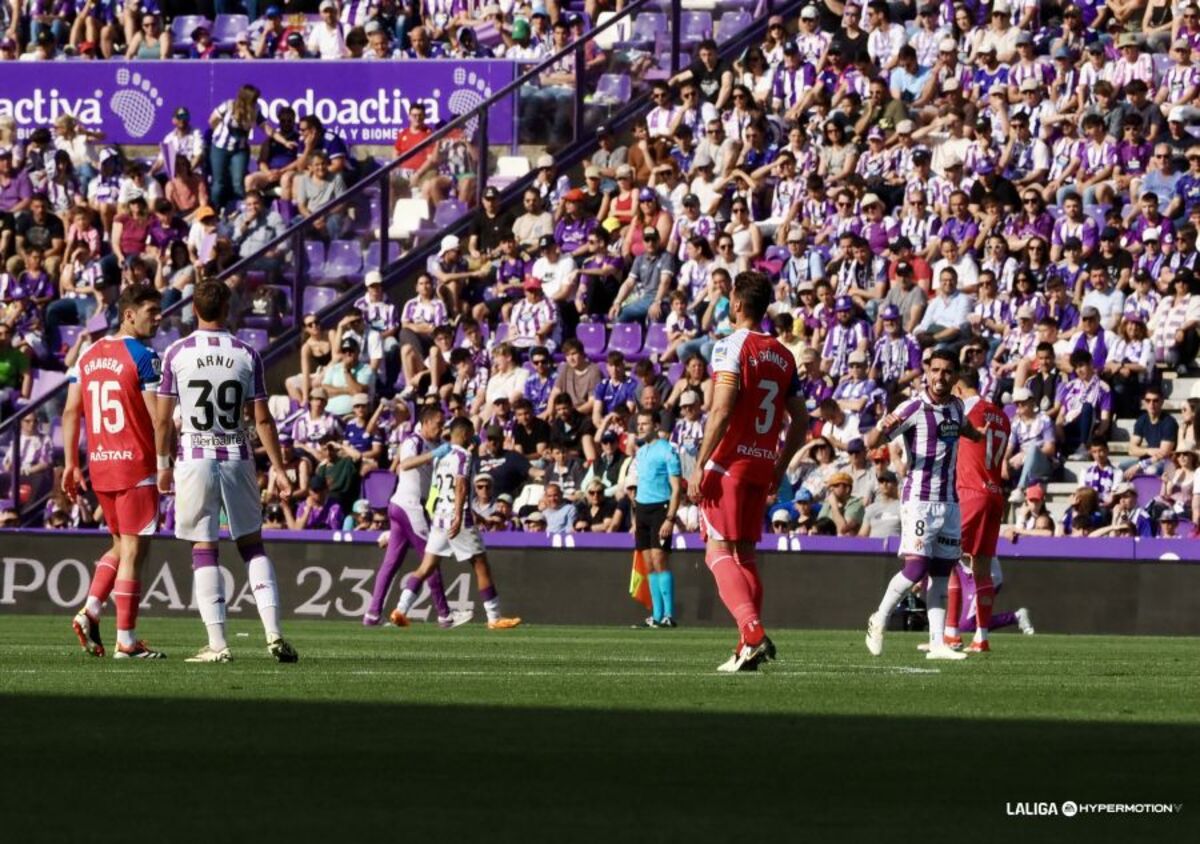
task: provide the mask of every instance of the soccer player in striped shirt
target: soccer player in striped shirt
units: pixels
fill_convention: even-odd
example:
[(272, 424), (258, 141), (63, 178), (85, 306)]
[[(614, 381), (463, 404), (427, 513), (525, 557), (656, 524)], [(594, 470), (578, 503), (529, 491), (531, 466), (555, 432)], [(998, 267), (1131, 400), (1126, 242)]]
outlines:
[[(272, 463), (281, 498), (291, 494), (274, 421), (268, 409), (263, 364), (256, 351), (230, 334), (225, 327), (232, 293), (224, 283), (209, 280), (196, 286), (193, 301), (198, 327), (193, 334), (172, 344), (165, 353), (157, 412), (158, 489), (165, 494), (172, 490), (176, 470), (172, 469), (172, 454), (178, 454), (175, 537), (193, 542), (194, 596), (208, 633), (208, 644), (188, 662), (230, 662), (232, 657), (225, 638), (226, 599), (223, 576), (217, 562), (221, 509), (227, 514), (230, 532), (247, 567), (249, 582), (266, 635), (269, 653), (280, 663), (296, 663), (299, 655), (283, 637), (279, 625), (278, 590), (274, 570), (262, 543), (262, 512), (251, 438), (243, 420), (247, 403), (252, 407), (258, 437)], [(175, 448), (173, 414), (178, 403), (182, 421), (179, 443)]]
[(883, 649), (883, 634), (892, 611), (904, 595), (916, 584), (931, 576), (927, 597), (930, 639), (927, 658), (953, 660), (966, 658), (966, 654), (952, 650), (943, 643), (946, 616), (949, 575), (961, 552), (961, 521), (956, 484), (956, 456), (960, 436), (979, 441), (989, 430), (979, 431), (966, 418), (962, 401), (950, 393), (959, 372), (959, 361), (950, 350), (934, 350), (925, 368), (925, 389), (919, 396), (904, 402), (865, 435), (864, 442), (869, 450), (902, 435), (912, 463), (901, 494), (902, 533), (899, 553), (905, 560), (903, 569), (893, 577), (876, 611), (869, 617), (866, 644), (871, 655), (879, 656)]
[(80, 414), (87, 426), (88, 472), (113, 540), (113, 548), (97, 562), (86, 605), (75, 617), (72, 625), (83, 648), (95, 657), (106, 655), (99, 633), (99, 613), (111, 593), (117, 610), (117, 648), (114, 658), (157, 659), (165, 657), (136, 638), (136, 622), (140, 597), (140, 571), (158, 520), (158, 495), (154, 483), (154, 387), (160, 382), (158, 355), (143, 343), (154, 335), (161, 319), (160, 296), (151, 286), (126, 287), (116, 304), (122, 321), (117, 335), (97, 341), (81, 356), (71, 377), (66, 408), (63, 415), (65, 464), (61, 488), (73, 503), (87, 484), (78, 463)]

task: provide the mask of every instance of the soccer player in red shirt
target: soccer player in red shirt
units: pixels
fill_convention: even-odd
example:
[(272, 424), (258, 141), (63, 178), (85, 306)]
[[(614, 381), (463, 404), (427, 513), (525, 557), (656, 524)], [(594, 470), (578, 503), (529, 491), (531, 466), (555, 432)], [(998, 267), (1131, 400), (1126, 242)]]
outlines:
[(140, 570), (158, 521), (158, 502), (153, 415), (156, 405), (155, 389), (160, 379), (160, 358), (144, 343), (155, 335), (161, 319), (160, 294), (151, 286), (136, 285), (123, 290), (116, 304), (121, 322), (117, 335), (100, 339), (81, 356), (70, 381), (64, 414), (65, 462), (61, 488), (72, 502), (87, 483), (78, 462), (81, 412), (87, 428), (88, 474), (114, 540), (114, 551), (97, 562), (86, 605), (75, 617), (72, 624), (83, 648), (97, 657), (106, 654), (98, 630), (99, 610), (111, 592), (117, 610), (117, 658), (157, 659), (165, 657), (135, 637), (140, 591)]
[[(976, 654), (991, 651), (987, 638), (995, 592), (991, 570), (1006, 502), (1002, 486), (1002, 475), (1011, 428), (1010, 421), (1001, 408), (979, 395), (979, 376), (977, 370), (967, 367), (960, 372), (954, 393), (963, 401), (967, 421), (984, 436), (977, 442), (966, 438), (960, 440), (956, 462), (956, 483), (962, 519), (962, 553), (975, 581), (976, 631), (970, 651)], [(945, 643), (952, 648), (961, 648), (962, 643), (957, 626), (961, 609), (961, 588), (956, 565), (950, 575)]]
[[(730, 300), (730, 313), (735, 331), (714, 346), (711, 362), (715, 380), (712, 405), (688, 490), (690, 497), (701, 506), (701, 530), (706, 542), (706, 562), (716, 580), (720, 597), (738, 625), (741, 636), (733, 657), (717, 669), (724, 672), (755, 671), (762, 660), (774, 658), (774, 647), (761, 625), (762, 588), (754, 553), (762, 533), (768, 496), (776, 489), (793, 454), (802, 443), (807, 427), (807, 415), (793, 356), (777, 339), (761, 332), (761, 324), (774, 295), (768, 276), (758, 272), (741, 272), (735, 280)], [(781, 442), (785, 422), (788, 429)]]

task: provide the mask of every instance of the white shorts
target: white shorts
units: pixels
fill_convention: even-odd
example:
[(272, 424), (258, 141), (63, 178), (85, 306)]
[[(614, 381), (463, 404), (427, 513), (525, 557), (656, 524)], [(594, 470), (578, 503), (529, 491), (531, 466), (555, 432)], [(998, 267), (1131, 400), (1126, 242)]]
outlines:
[(426, 546), (426, 553), (441, 557), (452, 556), (460, 562), (466, 562), (485, 554), (485, 550), (482, 538), (477, 529), (464, 527), (453, 539), (448, 537), (445, 529), (435, 527), (430, 531)]
[(194, 542), (215, 542), (219, 537), (221, 507), (226, 513), (231, 536), (235, 539), (262, 530), (262, 506), (254, 461), (218, 461), (214, 459), (180, 461), (175, 467), (176, 509), (175, 537)]
[(898, 556), (920, 556), (939, 559), (959, 560), (961, 556), (961, 517), (958, 503), (940, 503), (911, 501), (901, 504), (901, 539)]

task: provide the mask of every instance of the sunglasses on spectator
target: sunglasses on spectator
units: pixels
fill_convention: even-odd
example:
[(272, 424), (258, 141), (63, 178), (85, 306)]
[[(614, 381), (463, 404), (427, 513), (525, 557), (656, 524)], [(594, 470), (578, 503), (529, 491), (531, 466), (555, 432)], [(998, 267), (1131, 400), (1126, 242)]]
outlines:
[(536, 366), (547, 365), (549, 364), (549, 360), (545, 358), (539, 358), (531, 360), (532, 364)]

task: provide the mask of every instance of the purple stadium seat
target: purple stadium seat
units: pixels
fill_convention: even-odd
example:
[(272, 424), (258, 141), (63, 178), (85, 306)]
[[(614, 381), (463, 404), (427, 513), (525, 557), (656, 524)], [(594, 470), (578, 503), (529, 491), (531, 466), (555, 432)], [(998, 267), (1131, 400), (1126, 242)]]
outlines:
[(753, 16), (747, 11), (743, 9), (735, 11), (730, 10), (723, 13), (717, 24), (716, 35), (721, 38), (726, 40), (749, 26), (753, 20)]
[(704, 11), (684, 11), (682, 15), (681, 28), (681, 44), (692, 46), (711, 36), (713, 25), (711, 13)]
[[(73, 347), (79, 336), (84, 331), (84, 326), (66, 325), (62, 325), (59, 329), (62, 348), (69, 349)], [(60, 359), (64, 356), (56, 348), (55, 353)]]
[(684, 370), (684, 364), (681, 362), (676, 362), (671, 365), (667, 371), (667, 377), (669, 381), (674, 382), (679, 380), (683, 376)]
[(596, 322), (581, 322), (576, 329), (576, 337), (583, 345), (586, 354), (590, 360), (597, 361), (604, 357), (607, 334), (605, 324)]
[(235, 39), (239, 34), (247, 32), (249, 28), (249, 20), (246, 15), (236, 14), (218, 14), (212, 26), (212, 36), (214, 41), (222, 51), (232, 52), (235, 47)]
[(665, 323), (651, 323), (648, 328), (643, 351), (646, 356), (655, 355), (660, 355), (665, 351), (669, 344)]
[(365, 477), (362, 484), (362, 495), (367, 501), (369, 506), (373, 509), (386, 509), (390, 498), (395, 488), (397, 479), (393, 472), (382, 470), (375, 470), (368, 473)]
[(57, 389), (65, 382), (67, 377), (65, 373), (52, 370), (45, 370), (39, 369), (34, 371), (33, 380), (29, 402), (36, 401), (45, 395)]
[(665, 14), (658, 12), (642, 12), (635, 17), (629, 40), (621, 42), (617, 42), (616, 47), (620, 49), (649, 49), (655, 42), (656, 34), (660, 32), (668, 32), (669, 24)]
[(179, 55), (187, 53), (192, 43), (191, 33), (197, 26), (203, 26), (212, 29), (212, 22), (203, 16), (195, 15), (183, 15), (175, 18), (171, 26), (173, 53)]
[(331, 242), (327, 250), (322, 275), (327, 279), (353, 278), (361, 274), (363, 267), (363, 256), (361, 247), (357, 241), (337, 240)]
[(493, 346), (507, 341), (510, 333), (510, 325), (504, 321), (498, 324), (494, 337)]
[(622, 74), (607, 73), (600, 76), (597, 82), (595, 96), (598, 100), (611, 102), (617, 104), (623, 104), (630, 101), (632, 93), (632, 84), (629, 76)]
[(270, 339), (267, 331), (263, 329), (253, 328), (243, 328), (237, 331), (237, 338), (248, 345), (255, 350), (261, 352), (267, 348), (270, 342)]
[(177, 328), (171, 327), (162, 329), (152, 338), (150, 344), (160, 355), (164, 353), (169, 346), (180, 338), (180, 333)]
[[(377, 241), (373, 241), (368, 245), (363, 264), (366, 269), (376, 269), (380, 266), (381, 248), (381, 244)], [(390, 259), (388, 263), (393, 263), (399, 259), (402, 253), (402, 245), (392, 240), (389, 245), (389, 251)]]
[(328, 307), (339, 295), (337, 290), (331, 288), (314, 286), (305, 288), (302, 299), (302, 313), (318, 313)]
[(643, 333), (642, 326), (637, 323), (618, 323), (613, 326), (609, 339), (608, 350), (621, 352), (627, 360), (633, 361), (642, 359)]
[(63, 425), (61, 417), (56, 416), (51, 422), (50, 435), (51, 442), (56, 462), (61, 462), (64, 455), (64, 448)]
[(323, 271), (326, 259), (326, 248), (324, 242), (317, 240), (305, 240), (304, 245), (308, 275), (312, 281), (317, 281), (323, 278)]
[(1131, 482), (1138, 495), (1138, 505), (1144, 507), (1158, 496), (1162, 488), (1162, 481), (1160, 477), (1152, 475), (1140, 475), (1133, 478)]

